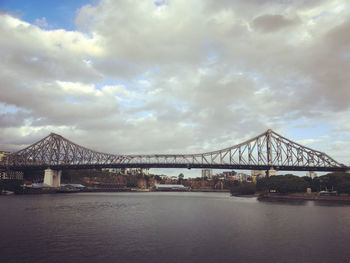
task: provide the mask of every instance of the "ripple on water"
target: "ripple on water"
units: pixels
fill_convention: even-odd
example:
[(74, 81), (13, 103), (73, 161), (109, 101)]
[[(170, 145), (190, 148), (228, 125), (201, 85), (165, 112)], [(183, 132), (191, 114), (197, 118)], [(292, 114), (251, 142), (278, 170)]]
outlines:
[(336, 205), (319, 205), (314, 202), (293, 203), (269, 202), (260, 202), (253, 198), (231, 197), (226, 193), (83, 193), (77, 194), (31, 196), (19, 196), (0, 198), (0, 218), (1, 236), (0, 240), (1, 262), (221, 262), (226, 261), (233, 262), (347, 262), (350, 255), (347, 245), (350, 240), (350, 206)]

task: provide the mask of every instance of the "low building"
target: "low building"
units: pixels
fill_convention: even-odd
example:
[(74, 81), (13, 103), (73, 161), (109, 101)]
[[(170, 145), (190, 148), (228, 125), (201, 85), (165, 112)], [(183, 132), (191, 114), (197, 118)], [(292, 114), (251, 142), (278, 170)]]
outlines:
[(241, 182), (244, 182), (248, 180), (246, 179), (250, 176), (244, 173), (239, 173), (236, 175), (237, 179)]
[(147, 168), (128, 168), (124, 170), (124, 174), (127, 175), (139, 175), (137, 174), (149, 175), (150, 173), (149, 174), (149, 169)]
[(227, 178), (232, 177), (236, 175), (237, 173), (234, 171), (224, 171), (223, 174), (225, 179), (229, 179)]
[(108, 172), (110, 173), (119, 174), (124, 173), (123, 169), (119, 168), (104, 168), (103, 170)]
[(19, 171), (3, 171), (1, 172), (0, 173), (0, 179), (5, 180), (23, 180), (23, 172)]
[(202, 178), (208, 177), (206, 178), (211, 179), (213, 174), (212, 171), (212, 169), (202, 169)]
[(265, 177), (265, 170), (252, 170), (251, 172), (251, 176), (260, 177)]
[(0, 151), (0, 163), (4, 162), (6, 155), (7, 157), (10, 153), (11, 152), (4, 151)]
[(158, 176), (162, 179), (160, 180), (166, 180), (170, 178), (166, 175), (162, 175), (164, 174)]

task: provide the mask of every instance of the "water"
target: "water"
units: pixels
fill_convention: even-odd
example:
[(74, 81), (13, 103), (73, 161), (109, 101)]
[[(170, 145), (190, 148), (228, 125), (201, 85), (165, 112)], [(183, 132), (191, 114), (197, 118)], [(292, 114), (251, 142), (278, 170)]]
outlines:
[(193, 262), (342, 262), (350, 262), (350, 206), (308, 202), (294, 203), (260, 202), (253, 198), (243, 198), (231, 197), (225, 193), (81, 193), (77, 194), (8, 196), (0, 196), (0, 262)]

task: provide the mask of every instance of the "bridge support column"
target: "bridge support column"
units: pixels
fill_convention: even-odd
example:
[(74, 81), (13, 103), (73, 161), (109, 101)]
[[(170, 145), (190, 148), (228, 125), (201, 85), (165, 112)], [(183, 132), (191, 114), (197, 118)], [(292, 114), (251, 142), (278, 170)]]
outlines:
[(62, 172), (61, 170), (57, 170), (47, 169), (45, 171), (44, 180), (44, 184), (46, 184), (52, 187), (60, 187), (61, 180), (61, 176)]
[(270, 169), (266, 171), (266, 177), (275, 176), (276, 174), (276, 170), (272, 169)]

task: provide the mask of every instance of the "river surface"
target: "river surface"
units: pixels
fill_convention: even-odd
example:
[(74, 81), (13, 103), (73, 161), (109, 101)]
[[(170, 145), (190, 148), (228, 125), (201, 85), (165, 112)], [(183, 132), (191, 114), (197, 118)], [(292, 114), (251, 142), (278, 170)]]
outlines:
[(227, 193), (164, 193), (92, 193), (10, 196), (0, 196), (0, 262), (159, 262), (319, 262), (350, 262), (350, 206), (325, 203), (318, 203), (311, 201), (291, 203), (281, 202), (261, 202), (253, 198), (230, 197)]

